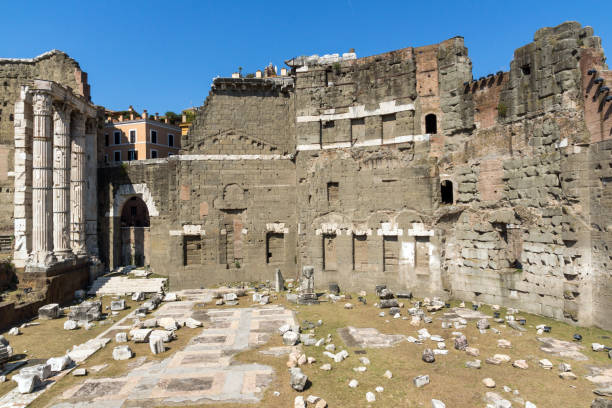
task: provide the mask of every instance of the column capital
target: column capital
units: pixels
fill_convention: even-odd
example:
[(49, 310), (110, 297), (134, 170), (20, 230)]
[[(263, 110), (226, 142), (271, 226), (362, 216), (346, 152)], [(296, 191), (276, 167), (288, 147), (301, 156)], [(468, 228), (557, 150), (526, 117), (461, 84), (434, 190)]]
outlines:
[(52, 98), (51, 94), (47, 91), (41, 90), (33, 90), (32, 100), (33, 110), (34, 115), (51, 115), (52, 111)]
[(53, 117), (54, 121), (60, 121), (69, 125), (70, 121), (70, 116), (72, 112), (73, 108), (70, 106), (62, 102), (53, 103)]

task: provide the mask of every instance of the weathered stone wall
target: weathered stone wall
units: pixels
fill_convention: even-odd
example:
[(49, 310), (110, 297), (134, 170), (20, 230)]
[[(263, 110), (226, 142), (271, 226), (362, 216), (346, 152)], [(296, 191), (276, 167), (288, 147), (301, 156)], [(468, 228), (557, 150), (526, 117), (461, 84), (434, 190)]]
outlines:
[(600, 50), (586, 50), (580, 47), (598, 46), (599, 42), (590, 29), (574, 23), (566, 23), (557, 27), (537, 31), (533, 43), (517, 50), (509, 73), (497, 75), (502, 88), (496, 114), (493, 109), (499, 89), (465, 93), (473, 101), (479, 126), (463, 153), (455, 151), (453, 157), (466, 160), (467, 166), (457, 166), (458, 204), (467, 204), (452, 231), (448, 231), (449, 246), (444, 263), (451, 278), (451, 293), (463, 299), (502, 304), (587, 325), (593, 323), (609, 327), (612, 322), (594, 321), (595, 313), (592, 305), (606, 305), (606, 295), (593, 292), (589, 211), (591, 178), (587, 171), (590, 159), (586, 150), (580, 146), (591, 138), (585, 125), (581, 84), (585, 69), (580, 67), (580, 55), (586, 52), (600, 54)]
[[(269, 78), (271, 79), (221, 78), (215, 79), (212, 90), (203, 107), (199, 109), (190, 131), (182, 140), (182, 148), (184, 152), (194, 153), (205, 152), (212, 154), (233, 154), (267, 152), (282, 154), (292, 152), (295, 148), (293, 95), (289, 92), (293, 85), (293, 79), (288, 77), (282, 78)], [(239, 136), (248, 137), (248, 142), (233, 143)]]
[(313, 265), (318, 288), (337, 281), (345, 290), (369, 290), (382, 282), (397, 290), (505, 305), (579, 324), (611, 328), (612, 280), (610, 273), (611, 152), (612, 101), (606, 101), (612, 76), (607, 70), (600, 41), (590, 28), (571, 22), (537, 31), (533, 42), (517, 50), (509, 70), (472, 81), (471, 64), (461, 36), (426, 47), (404, 49), (359, 59), (351, 55), (295, 58), (289, 61), (291, 76), (265, 79), (218, 78), (183, 143), (183, 155), (169, 159), (134, 163), (100, 171), (102, 203), (104, 253), (111, 265), (117, 265), (121, 243), (117, 242), (121, 207), (130, 196), (143, 197), (151, 213), (149, 261), (155, 272), (169, 276), (172, 287), (196, 287), (218, 282), (272, 279), (275, 266), (291, 277), (305, 265)]
[(12, 235), (13, 231), (13, 179), (12, 175), (14, 158), (14, 105), (18, 98), (21, 86), (34, 79), (50, 80), (71, 88), (77, 94), (85, 96), (89, 99), (90, 91), (86, 73), (81, 70), (77, 62), (61, 51), (53, 50), (32, 59), (16, 59), (0, 58), (0, 204), (0, 235)]

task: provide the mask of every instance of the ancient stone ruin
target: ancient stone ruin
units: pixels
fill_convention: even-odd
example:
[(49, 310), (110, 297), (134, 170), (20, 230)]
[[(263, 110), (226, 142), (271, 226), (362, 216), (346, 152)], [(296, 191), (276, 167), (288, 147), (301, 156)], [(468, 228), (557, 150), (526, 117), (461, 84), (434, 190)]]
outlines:
[[(312, 265), (317, 288), (337, 283), (345, 290), (357, 291), (385, 284), (393, 290), (502, 305), (585, 325), (612, 328), (610, 259), (612, 198), (612, 95), (609, 88), (612, 79), (601, 45), (592, 28), (569, 22), (536, 31), (533, 42), (516, 50), (509, 70), (474, 79), (468, 51), (461, 36), (424, 47), (410, 47), (360, 59), (353, 53), (293, 58), (285, 62), (290, 70), (253, 78), (216, 78), (188, 133), (181, 138), (182, 153), (168, 158), (104, 165), (98, 156), (96, 225), (94, 252), (109, 270), (124, 265), (127, 251), (141, 251), (132, 257), (168, 279), (171, 288), (201, 287), (222, 282), (271, 280), (279, 267), (285, 277), (298, 278), (304, 266)], [(79, 218), (77, 209), (90, 208), (76, 198), (68, 220), (66, 161), (56, 165), (64, 184), (58, 184), (51, 218), (51, 179), (35, 178), (32, 205), (33, 226), (23, 228), (23, 196), (15, 194), (15, 259), (32, 259), (32, 265), (47, 265), (51, 258), (88, 245), (81, 229), (96, 217), (86, 210)], [(35, 149), (50, 147), (50, 133), (35, 133), (44, 126), (33, 122)], [(129, 224), (130, 208), (137, 208), (151, 221), (144, 228)], [(35, 156), (32, 171), (50, 175), (51, 159)], [(66, 128), (67, 116), (57, 109), (57, 129)], [(15, 121), (15, 157), (21, 154), (16, 141), (22, 125)], [(15, 189), (29, 186), (16, 172)], [(32, 87), (23, 97), (40, 98)], [(32, 247), (22, 245), (31, 230)], [(51, 121), (49, 109), (39, 120)], [(71, 181), (83, 180), (77, 171)], [(54, 83), (50, 88), (68, 92)]]

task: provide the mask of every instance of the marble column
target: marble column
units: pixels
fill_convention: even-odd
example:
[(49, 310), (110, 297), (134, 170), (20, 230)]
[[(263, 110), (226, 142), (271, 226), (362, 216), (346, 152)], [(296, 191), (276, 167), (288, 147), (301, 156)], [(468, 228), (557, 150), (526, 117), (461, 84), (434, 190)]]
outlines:
[(60, 260), (69, 258), (72, 254), (70, 243), (70, 228), (69, 224), (70, 202), (70, 121), (71, 108), (63, 104), (55, 104), (53, 113), (54, 123), (53, 164), (53, 236), (54, 254)]
[(33, 219), (32, 226), (32, 250), (30, 262), (37, 266), (49, 266), (54, 260), (52, 252), (53, 248), (52, 233), (52, 164), (52, 138), (51, 134), (52, 116), (52, 98), (50, 94), (43, 91), (34, 91), (33, 96), (33, 113), (34, 121), (33, 144), (33, 161), (32, 166), (33, 170), (32, 185), (32, 215)]
[(86, 178), (85, 211), (86, 233), (86, 245), (89, 255), (95, 257), (99, 256), (97, 228), (98, 203), (97, 196), (97, 123), (96, 119), (92, 117), (86, 123), (85, 143), (86, 159)]
[(81, 113), (75, 113), (72, 118), (71, 127), (72, 140), (71, 147), (70, 199), (70, 242), (73, 253), (77, 255), (87, 255), (85, 243), (85, 218), (84, 214), (85, 210), (86, 172), (85, 137), (85, 127), (86, 117)]

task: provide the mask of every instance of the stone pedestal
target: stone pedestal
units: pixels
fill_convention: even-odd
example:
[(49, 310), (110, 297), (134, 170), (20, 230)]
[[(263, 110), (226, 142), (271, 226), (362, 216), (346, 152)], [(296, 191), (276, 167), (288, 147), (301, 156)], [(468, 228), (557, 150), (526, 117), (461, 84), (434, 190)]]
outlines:
[(316, 294), (314, 290), (314, 267), (310, 266), (304, 266), (302, 272), (300, 279), (300, 292), (298, 296), (297, 303), (300, 304), (318, 304), (319, 302)]

